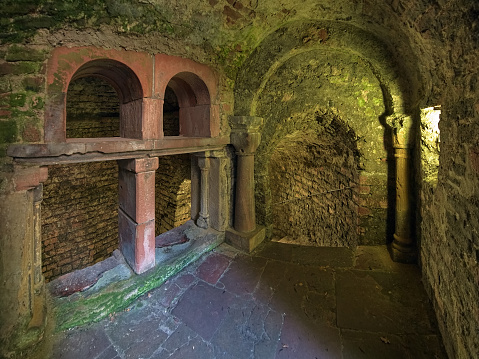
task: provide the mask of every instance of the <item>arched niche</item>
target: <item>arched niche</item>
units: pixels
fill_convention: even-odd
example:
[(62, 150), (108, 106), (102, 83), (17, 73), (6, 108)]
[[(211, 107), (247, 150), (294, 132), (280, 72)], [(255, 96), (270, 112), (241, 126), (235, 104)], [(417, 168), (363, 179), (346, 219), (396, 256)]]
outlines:
[(216, 74), (208, 67), (190, 60), (166, 55), (159, 54), (155, 56), (155, 85), (154, 96), (161, 99), (165, 99), (165, 93), (168, 86), (174, 92), (177, 98), (179, 107), (179, 135), (186, 137), (217, 137), (219, 134), (219, 114), (217, 81)]
[[(359, 185), (360, 196), (375, 198), (359, 208), (360, 229), (367, 228), (371, 234), (379, 233), (376, 229), (381, 222), (381, 238), (391, 238), (394, 227), (395, 192), (394, 185), (396, 172), (392, 139), (396, 130), (387, 120), (391, 114), (405, 114), (414, 113), (418, 88), (415, 81), (411, 81), (412, 72), (403, 72), (398, 60), (394, 58), (387, 45), (380, 41), (375, 35), (346, 23), (330, 21), (298, 21), (287, 24), (265, 37), (244, 63), (238, 74), (235, 85), (235, 116), (257, 116), (265, 118), (261, 133), (262, 141), (256, 152), (255, 160), (256, 210), (260, 224), (271, 225), (271, 189), (264, 173), (275, 137), (294, 122), (296, 112), (300, 115), (309, 109), (314, 109), (316, 105), (341, 111), (343, 117), (356, 131), (358, 144), (365, 149), (364, 161), (360, 163), (361, 169)], [(348, 89), (355, 90), (351, 85), (355, 80), (361, 88), (361, 78), (367, 78), (367, 91), (373, 91), (377, 104), (365, 123), (361, 118), (361, 109), (365, 100), (371, 102), (371, 95), (360, 91), (349, 97), (358, 103), (350, 102), (345, 116), (346, 102), (339, 100), (336, 95), (343, 96)], [(303, 88), (300, 75), (286, 78), (283, 73), (299, 60), (306, 59), (297, 65), (298, 74), (308, 71), (317, 75), (318, 83), (311, 82), (309, 88)], [(351, 80), (348, 71), (338, 71), (336, 64), (340, 60), (346, 67), (353, 66), (363, 69), (364, 75)], [(316, 101), (296, 107), (291, 105), (295, 100), (298, 104), (308, 96), (302, 92), (317, 88)], [(286, 90), (279, 96), (278, 88), (272, 84), (277, 82), (283, 84)], [(324, 77), (334, 75), (326, 86), (320, 83)], [(360, 243), (374, 243), (372, 237), (363, 238)], [(376, 146), (368, 148), (361, 143), (365, 140)], [(268, 100), (268, 94), (278, 97), (276, 102)], [(338, 84), (338, 94), (330, 91)]]
[(45, 117), (45, 142), (66, 142), (66, 107), (68, 88), (71, 82), (82, 78), (91, 77), (100, 78), (109, 83), (117, 92), (120, 103), (120, 137), (138, 139), (156, 138), (158, 134), (157, 128), (146, 123), (152, 116), (147, 115), (156, 112), (151, 109), (157, 104), (151, 103), (153, 63), (153, 56), (144, 53), (122, 52), (114, 50), (108, 50), (91, 47), (81, 47), (77, 48), (58, 48), (54, 50), (47, 64), (47, 85)]
[(203, 81), (195, 74), (187, 72), (183, 72), (176, 75), (169, 81), (167, 86), (174, 92), (177, 98), (179, 107), (179, 135), (187, 137), (211, 137), (210, 125), (211, 111), (211, 100), (208, 88)]
[(71, 81), (88, 77), (93, 78), (97, 77), (102, 79), (109, 83), (116, 91), (118, 95), (120, 104), (120, 137), (141, 139), (142, 105), (143, 92), (141, 84), (134, 72), (129, 67), (122, 63), (111, 59), (101, 59), (97, 60), (93, 60), (80, 67), (72, 77)]

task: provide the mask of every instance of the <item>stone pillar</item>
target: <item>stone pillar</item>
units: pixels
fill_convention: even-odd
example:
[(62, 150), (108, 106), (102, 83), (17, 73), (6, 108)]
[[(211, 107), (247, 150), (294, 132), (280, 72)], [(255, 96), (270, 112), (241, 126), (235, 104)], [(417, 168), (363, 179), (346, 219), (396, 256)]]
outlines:
[(32, 248), (33, 252), (32, 279), (33, 296), (32, 307), (33, 314), (32, 319), (29, 324), (29, 328), (43, 328), (46, 316), (45, 293), (44, 278), (42, 272), (42, 243), (41, 234), (42, 230), (41, 221), (41, 204), (43, 200), (43, 185), (41, 182), (33, 191), (33, 244)]
[(158, 158), (149, 158), (122, 160), (118, 160), (119, 168), (119, 243), (120, 250), (128, 263), (137, 274), (142, 273), (155, 266), (155, 172), (159, 165)]
[(392, 259), (397, 262), (410, 263), (416, 261), (417, 255), (415, 244), (412, 235), (411, 221), (412, 217), (411, 203), (410, 199), (411, 195), (410, 180), (411, 182), (410, 165), (410, 149), (411, 129), (413, 121), (410, 116), (396, 114), (388, 117), (387, 122), (393, 129), (393, 140), (394, 152), (396, 160), (396, 208), (395, 229), (394, 238), (390, 248)]
[(200, 183), (200, 209), (198, 218), (196, 222), (197, 226), (205, 229), (209, 227), (209, 211), (208, 207), (209, 193), (209, 172), (210, 166), (209, 151), (207, 151), (202, 154), (198, 155), (198, 166), (201, 172)]
[(234, 230), (229, 230), (226, 235), (226, 240), (234, 246), (249, 252), (253, 250), (257, 245), (263, 241), (265, 234), (265, 229), (261, 226), (256, 226), (254, 188), (254, 153), (259, 145), (261, 136), (259, 129), (262, 123), (262, 118), (257, 117), (239, 116), (231, 116), (230, 123), (232, 129), (231, 136), (231, 142), (235, 148), (237, 157), (236, 184), (235, 192), (234, 217)]
[(41, 266), (41, 222), (40, 217), (42, 194), (42, 184), (47, 178), (48, 173), (47, 168), (15, 166), (13, 173), (1, 173), (5, 180), (0, 197), (0, 311), (0, 357), (9, 357), (14, 353), (18, 353), (42, 339), (46, 321), (46, 311), (45, 290)]
[(214, 151), (210, 151), (209, 190), (209, 223), (210, 227), (218, 231), (223, 232), (226, 230), (229, 218), (229, 210), (227, 206), (230, 192), (228, 184), (228, 174), (231, 168), (227, 165), (231, 162), (226, 155), (225, 150), (216, 150)]
[(201, 199), (200, 190), (201, 172), (198, 166), (198, 157), (194, 155), (191, 155), (191, 214), (191, 219), (196, 223), (199, 216)]

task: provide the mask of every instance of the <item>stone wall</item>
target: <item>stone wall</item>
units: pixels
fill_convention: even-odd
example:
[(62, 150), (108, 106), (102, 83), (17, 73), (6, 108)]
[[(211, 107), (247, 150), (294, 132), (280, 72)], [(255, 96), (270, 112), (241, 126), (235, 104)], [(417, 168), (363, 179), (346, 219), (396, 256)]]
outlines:
[(163, 112), (163, 128), (164, 136), (178, 136), (180, 131), (179, 126), (179, 106), (177, 98), (175, 94), (171, 88), (167, 86), (166, 88), (164, 101)]
[(287, 237), (294, 242), (309, 245), (332, 246), (356, 246), (358, 242), (358, 197), (357, 193), (359, 180), (359, 154), (353, 135), (339, 119), (335, 119), (324, 132), (310, 138), (301, 133), (287, 136), (277, 147), (271, 158), (269, 172), (272, 198), (273, 236), (277, 238)]
[(190, 155), (176, 155), (174, 156), (159, 157), (159, 167), (156, 173), (156, 177), (155, 194), (156, 198), (155, 209), (155, 234), (158, 235), (179, 226), (187, 221), (191, 218), (191, 174)]
[[(428, 36), (435, 36), (438, 41), (447, 45), (443, 48), (436, 46), (431, 56), (441, 58), (436, 68), (431, 70), (431, 75), (434, 80), (434, 92), (442, 94), (424, 107), (441, 105), (441, 112), (439, 124), (440, 140), (438, 148), (427, 142), (427, 136), (435, 131), (421, 123), (423, 130), (421, 153), (423, 162), (416, 174), (416, 181), (419, 187), (420, 207), (417, 230), (420, 247), (420, 259), (425, 286), (434, 305), (446, 349), (450, 358), (477, 358), (479, 351), (479, 147), (479, 80), (478, 75), (479, 53), (479, 39), (477, 30), (479, 26), (479, 3), (470, 1), (459, 1), (433, 6), (427, 11), (435, 16), (434, 27)], [(437, 148), (440, 152), (438, 162), (430, 155), (437, 154)]]
[[(300, 162), (304, 161), (331, 168), (330, 176), (336, 179), (327, 184), (318, 176), (304, 183), (312, 183), (310, 188), (302, 187), (305, 193), (322, 192), (354, 185), (357, 196), (344, 192), (348, 198), (338, 199), (338, 203), (350, 200), (350, 204), (341, 205), (345, 212), (336, 209), (344, 215), (340, 223), (328, 223), (323, 220), (329, 215), (321, 211), (311, 211), (303, 219), (309, 218), (297, 235), (305, 235), (307, 226), (315, 221), (314, 216), (318, 214), (316, 221), (325, 224), (329, 229), (323, 234), (338, 234), (340, 238), (317, 241), (317, 237), (310, 240), (324, 245), (383, 244), (390, 240), (393, 228), (390, 209), (395, 209), (389, 179), (395, 175), (388, 157), (391, 150), (390, 133), (380, 120), (385, 108), (381, 87), (373, 69), (357, 54), (331, 49), (308, 49), (282, 57), (284, 62), (266, 71), (268, 75), (254, 105), (256, 114), (264, 118), (261, 143), (257, 151), (255, 173), (257, 180), (256, 192), (258, 221), (270, 227), (276, 217), (270, 203), (275, 202), (276, 182), (266, 172), (269, 161), (273, 160), (275, 149), (290, 138), (303, 136), (309, 144), (294, 148), (301, 161), (291, 156), (285, 156), (281, 165), (289, 171), (301, 166)], [(354, 147), (354, 155), (339, 151), (343, 146)], [(264, 63), (252, 59), (250, 65), (256, 70)], [(317, 150), (329, 140), (324, 152)], [(345, 225), (351, 226), (348, 230), (334, 229)], [(331, 204), (326, 211), (335, 211), (335, 205)], [(319, 148), (313, 144), (319, 138), (321, 144)], [(309, 177), (314, 177), (312, 172), (301, 172)], [(269, 51), (268, 45), (261, 51)], [(320, 232), (316, 224), (314, 232)], [(257, 57), (261, 59), (262, 54), (258, 52)], [(342, 160), (346, 165), (338, 165)], [(320, 137), (326, 132), (326, 137)]]
[(44, 184), (44, 199), (42, 205), (42, 213), (43, 271), (46, 281), (51, 280), (63, 274), (91, 265), (108, 257), (118, 246), (118, 167), (115, 161), (82, 164), (49, 166), (49, 178)]

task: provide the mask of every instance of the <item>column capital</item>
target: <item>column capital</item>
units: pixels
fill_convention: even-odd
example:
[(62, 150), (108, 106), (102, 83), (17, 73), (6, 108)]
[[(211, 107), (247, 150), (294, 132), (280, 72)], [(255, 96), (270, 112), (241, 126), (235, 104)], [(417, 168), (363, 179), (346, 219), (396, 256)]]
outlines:
[(127, 159), (119, 160), (117, 161), (119, 166), (123, 169), (131, 172), (138, 173), (156, 171), (159, 166), (159, 162), (158, 157), (147, 158)]
[(259, 130), (263, 122), (262, 117), (246, 116), (230, 116), (229, 121), (232, 131), (231, 130), (230, 140), (236, 150), (238, 155), (249, 155), (255, 152), (260, 143), (261, 137)]
[(413, 120), (412, 116), (400, 113), (395, 113), (386, 117), (386, 122), (394, 131), (394, 144), (393, 144), (395, 148), (410, 148), (410, 140), (412, 129), (413, 124)]

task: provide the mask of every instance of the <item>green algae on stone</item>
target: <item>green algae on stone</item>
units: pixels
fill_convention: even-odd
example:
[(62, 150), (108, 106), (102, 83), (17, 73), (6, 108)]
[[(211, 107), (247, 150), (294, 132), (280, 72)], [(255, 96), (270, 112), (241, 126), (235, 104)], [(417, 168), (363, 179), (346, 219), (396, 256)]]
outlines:
[(0, 143), (11, 143), (16, 142), (18, 134), (18, 129), (16, 121), (12, 120), (8, 121), (0, 121)]
[(153, 269), (140, 275), (136, 275), (126, 280), (114, 283), (96, 293), (90, 295), (81, 293), (78, 293), (70, 298), (60, 298), (55, 301), (57, 330), (59, 331), (93, 322), (98, 321), (106, 317), (111, 313), (123, 310), (139, 297), (156, 288), (162, 284), (169, 278), (177, 273), (184, 268), (198, 259), (205, 253), (213, 249), (224, 240), (221, 237), (201, 245), (189, 251), (178, 258), (172, 263), (162, 265), (158, 265)]

